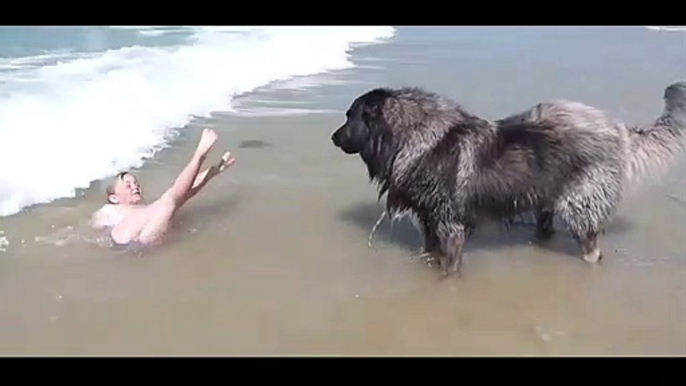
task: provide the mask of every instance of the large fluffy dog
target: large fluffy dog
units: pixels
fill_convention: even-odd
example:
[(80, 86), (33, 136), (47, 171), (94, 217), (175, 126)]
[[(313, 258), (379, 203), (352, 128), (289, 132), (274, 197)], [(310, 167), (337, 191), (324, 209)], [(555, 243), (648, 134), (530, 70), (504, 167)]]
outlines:
[(379, 184), (379, 199), (386, 193), (387, 212), (392, 219), (408, 211), (417, 219), (424, 237), (424, 251), (438, 255), (445, 274), (460, 271), (465, 240), (481, 218), (508, 219), (526, 213), (534, 213), (536, 217), (536, 237), (544, 240), (553, 234), (553, 216), (557, 214), (580, 245), (583, 258), (589, 262), (597, 262), (603, 257), (596, 240), (617, 208), (629, 182), (649, 171), (648, 167), (665, 165), (684, 145), (686, 112), (686, 83), (679, 81), (664, 90), (665, 111), (651, 124), (644, 127), (627, 125), (610, 119), (600, 110), (577, 102), (561, 100), (541, 103), (526, 111), (494, 122), (472, 115), (455, 102), (418, 88), (374, 89), (355, 99), (346, 113), (346, 121), (330, 138), (346, 154), (359, 154), (368, 170), (370, 180)]

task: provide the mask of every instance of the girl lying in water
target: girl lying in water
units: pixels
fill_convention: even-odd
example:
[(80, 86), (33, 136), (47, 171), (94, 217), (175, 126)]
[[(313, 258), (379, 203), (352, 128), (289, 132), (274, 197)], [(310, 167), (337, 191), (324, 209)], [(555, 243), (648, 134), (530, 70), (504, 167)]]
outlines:
[(229, 152), (225, 152), (218, 163), (200, 172), (200, 168), (205, 159), (218, 137), (215, 131), (207, 128), (202, 131), (198, 145), (191, 159), (175, 180), (172, 186), (155, 201), (149, 204), (144, 204), (141, 188), (135, 176), (128, 172), (119, 173), (108, 186), (106, 191), (108, 203), (94, 213), (91, 219), (91, 226), (100, 229), (109, 227), (111, 240), (118, 245), (128, 245), (132, 243), (143, 245), (149, 245), (159, 243), (170, 227), (172, 217), (181, 206), (194, 196), (214, 177), (236, 162)]

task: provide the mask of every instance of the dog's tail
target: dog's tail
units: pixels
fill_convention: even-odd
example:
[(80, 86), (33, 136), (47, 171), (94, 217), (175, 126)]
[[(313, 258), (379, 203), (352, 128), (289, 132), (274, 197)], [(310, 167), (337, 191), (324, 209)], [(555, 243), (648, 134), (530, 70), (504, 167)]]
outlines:
[(628, 127), (629, 145), (627, 176), (630, 180), (636, 180), (647, 175), (651, 172), (659, 172), (664, 170), (666, 165), (671, 162), (674, 158), (686, 145), (686, 82), (677, 82), (667, 87), (664, 92), (664, 113), (650, 125), (641, 127), (637, 126)]

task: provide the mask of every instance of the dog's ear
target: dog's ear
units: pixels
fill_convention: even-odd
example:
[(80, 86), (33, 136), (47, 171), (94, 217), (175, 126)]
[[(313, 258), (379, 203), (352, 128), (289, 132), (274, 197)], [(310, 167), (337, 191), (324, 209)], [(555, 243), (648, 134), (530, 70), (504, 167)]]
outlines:
[[(375, 180), (384, 181), (388, 179), (397, 151), (392, 129), (386, 120), (383, 111), (383, 107), (378, 103), (366, 104), (363, 108), (361, 119), (365, 122), (360, 127), (363, 129), (365, 140), (363, 149), (360, 153), (367, 166), (370, 179)], [(381, 187), (382, 194), (389, 188)]]
[(385, 128), (383, 125), (384, 120), (382, 111), (380, 105), (377, 103), (367, 103), (362, 106), (362, 110), (360, 118), (364, 124), (363, 126), (367, 128), (369, 135), (377, 134), (377, 135), (383, 132)]
[(367, 97), (362, 105), (362, 116), (365, 121), (376, 120), (380, 119), (383, 114), (382, 108), (387, 97), (378, 93), (373, 93), (367, 96)]
[(379, 103), (373, 103), (377, 101), (373, 101), (372, 103), (365, 103), (363, 107), (363, 116), (365, 116), (372, 119), (378, 118), (381, 113), (381, 111)]

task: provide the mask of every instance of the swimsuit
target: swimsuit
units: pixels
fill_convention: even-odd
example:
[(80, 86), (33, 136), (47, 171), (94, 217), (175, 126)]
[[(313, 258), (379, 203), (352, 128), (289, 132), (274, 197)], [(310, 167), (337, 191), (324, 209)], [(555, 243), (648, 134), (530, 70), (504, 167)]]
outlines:
[(111, 235), (111, 233), (109, 233), (109, 238), (112, 243), (112, 246), (118, 249), (131, 248), (140, 248), (144, 246), (144, 244), (137, 240), (132, 240), (128, 242), (124, 243), (120, 243), (114, 240), (114, 239)]

